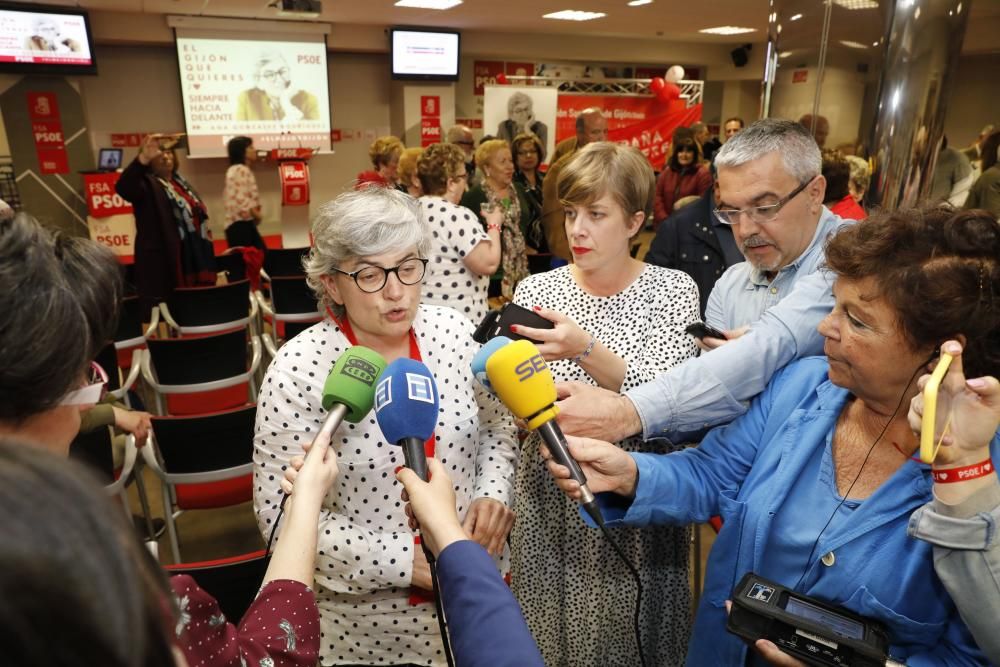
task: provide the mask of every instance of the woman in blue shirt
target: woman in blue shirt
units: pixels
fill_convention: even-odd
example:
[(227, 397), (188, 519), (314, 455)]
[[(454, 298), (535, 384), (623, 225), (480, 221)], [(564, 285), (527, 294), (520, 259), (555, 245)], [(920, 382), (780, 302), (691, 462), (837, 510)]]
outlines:
[[(571, 451), (583, 468), (591, 490), (600, 493), (605, 518), (634, 525), (699, 522), (720, 513), (725, 523), (709, 557), (704, 594), (697, 613), (687, 659), (689, 665), (744, 665), (749, 647), (725, 630), (725, 603), (743, 574), (752, 571), (788, 587), (886, 624), (891, 640), (890, 656), (911, 666), (984, 664), (983, 659), (933, 568), (931, 545), (906, 536), (908, 517), (932, 497), (932, 468), (913, 458), (919, 444), (907, 422), (907, 404), (918, 393), (917, 380), (946, 339), (964, 341), (963, 363), (968, 378), (1000, 373), (1000, 225), (984, 211), (955, 213), (946, 207), (922, 211), (900, 210), (845, 229), (832, 238), (826, 249), (827, 264), (836, 276), (834, 309), (820, 325), (826, 356), (803, 359), (777, 374), (745, 415), (726, 427), (712, 431), (699, 448), (668, 455), (629, 454), (601, 441), (571, 438)], [(549, 461), (549, 469), (569, 496), (580, 495), (565, 469)], [(993, 454), (1000, 452), (1000, 439), (993, 438)]]

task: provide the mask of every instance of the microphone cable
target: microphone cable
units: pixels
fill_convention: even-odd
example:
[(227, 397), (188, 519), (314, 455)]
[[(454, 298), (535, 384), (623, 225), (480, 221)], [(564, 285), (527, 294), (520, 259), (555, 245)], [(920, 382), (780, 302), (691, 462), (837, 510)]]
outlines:
[(626, 566), (636, 585), (636, 600), (633, 618), (633, 626), (639, 659), (641, 667), (646, 667), (640, 628), (640, 619), (642, 596), (643, 589), (640, 575), (637, 569), (629, 559), (619, 542), (601, 517), (597, 522), (606, 539), (612, 546), (619, 558)]

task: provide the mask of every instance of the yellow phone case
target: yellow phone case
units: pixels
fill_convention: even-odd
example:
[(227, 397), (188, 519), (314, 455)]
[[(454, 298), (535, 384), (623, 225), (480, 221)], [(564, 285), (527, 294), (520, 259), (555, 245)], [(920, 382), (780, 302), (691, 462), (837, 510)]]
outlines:
[[(951, 355), (943, 352), (928, 382), (923, 391), (924, 403), (921, 424), (920, 449), (921, 460), (928, 464), (933, 463), (940, 447), (941, 439), (936, 440), (937, 404), (938, 392), (942, 381), (948, 370), (953, 359)], [(950, 424), (950, 414), (947, 421), (941, 430), (940, 436), (942, 440)]]

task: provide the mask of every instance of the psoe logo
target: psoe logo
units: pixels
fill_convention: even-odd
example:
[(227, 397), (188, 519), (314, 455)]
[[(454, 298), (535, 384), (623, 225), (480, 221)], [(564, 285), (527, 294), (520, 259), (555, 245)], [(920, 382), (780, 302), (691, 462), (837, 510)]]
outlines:
[(357, 357), (352, 357), (347, 359), (341, 373), (360, 381), (369, 386), (373, 386), (375, 382), (378, 371), (376, 367), (364, 359)]
[(544, 359), (539, 353), (519, 364), (515, 368), (515, 372), (520, 382), (524, 382), (539, 373), (547, 369)]

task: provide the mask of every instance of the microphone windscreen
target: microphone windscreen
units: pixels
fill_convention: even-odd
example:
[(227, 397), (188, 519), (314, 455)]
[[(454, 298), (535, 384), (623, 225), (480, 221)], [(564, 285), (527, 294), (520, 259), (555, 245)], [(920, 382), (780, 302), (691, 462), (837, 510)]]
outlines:
[(355, 345), (344, 352), (336, 361), (324, 385), (322, 403), (324, 409), (329, 410), (335, 402), (345, 405), (348, 409), (345, 420), (352, 423), (358, 423), (371, 411), (374, 398), (376, 381), (386, 366), (386, 361), (380, 354), (368, 348)]
[(557, 398), (553, 376), (537, 347), (528, 340), (518, 340), (502, 347), (493, 353), (486, 362), (486, 372), (497, 395), (516, 417), (527, 420), (554, 404)]
[(497, 350), (511, 343), (511, 339), (505, 336), (496, 336), (485, 343), (477, 354), (473, 358), (471, 365), (474, 376), (490, 393), (495, 394), (493, 387), (486, 372), (486, 363), (490, 356)]
[(438, 417), (438, 392), (432, 373), (422, 362), (401, 357), (387, 366), (378, 381), (375, 392), (375, 412), (378, 423), (387, 442), (394, 444), (407, 438), (416, 438), (422, 441), (432, 436)]

